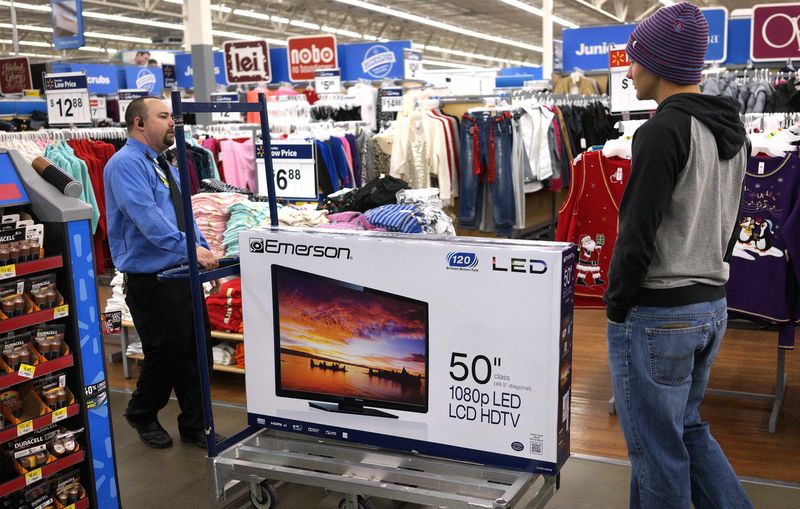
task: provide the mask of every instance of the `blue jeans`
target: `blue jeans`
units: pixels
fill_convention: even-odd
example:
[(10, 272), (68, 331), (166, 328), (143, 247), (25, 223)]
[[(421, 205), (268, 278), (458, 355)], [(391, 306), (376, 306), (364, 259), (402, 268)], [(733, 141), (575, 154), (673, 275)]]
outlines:
[(696, 509), (733, 509), (753, 507), (722, 450), (700, 417), (699, 410), (708, 382), (711, 367), (716, 357), (727, 326), (726, 299), (670, 308), (634, 306), (629, 311), (624, 325), (608, 321), (607, 334), (609, 360), (617, 411), (632, 465), (630, 492), (630, 507), (648, 509), (689, 509), (693, 502)]
[[(459, 223), (463, 228), (477, 229), (481, 219), (484, 189), (488, 186), (492, 200), (492, 215), (498, 233), (510, 234), (516, 220), (512, 170), (511, 166), (512, 146), (512, 124), (509, 116), (501, 114), (494, 116), (476, 113), (463, 116), (460, 131), (460, 156), (461, 166), (459, 186)], [(494, 158), (490, 157), (493, 151)]]

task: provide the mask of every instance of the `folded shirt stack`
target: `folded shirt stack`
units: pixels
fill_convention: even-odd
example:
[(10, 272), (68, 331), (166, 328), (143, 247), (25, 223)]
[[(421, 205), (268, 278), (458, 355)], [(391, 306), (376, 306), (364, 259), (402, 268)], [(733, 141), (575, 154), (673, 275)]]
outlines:
[(192, 196), (192, 208), (199, 228), (206, 239), (214, 255), (218, 257), (225, 256), (224, 236), (230, 216), (229, 207), (234, 204), (249, 201), (247, 197), (241, 194), (225, 192), (217, 193), (199, 193)]
[(278, 211), (278, 216), (280, 224), (288, 226), (301, 227), (314, 227), (328, 222), (328, 210), (317, 210), (317, 204), (307, 204), (305, 205), (289, 205), (282, 208)]
[(223, 244), (225, 248), (226, 256), (239, 256), (239, 232), (254, 228), (264, 223), (269, 224), (269, 210), (268, 203), (258, 202), (241, 202), (229, 206), (230, 219), (228, 220), (223, 239)]
[(238, 333), (243, 333), (241, 282), (241, 278), (236, 278), (222, 284), (219, 292), (210, 295), (206, 298), (209, 320), (213, 329), (225, 332)]
[(236, 350), (236, 346), (233, 342), (225, 341), (216, 345), (212, 348), (213, 362), (220, 365), (231, 366), (236, 364), (235, 356)]

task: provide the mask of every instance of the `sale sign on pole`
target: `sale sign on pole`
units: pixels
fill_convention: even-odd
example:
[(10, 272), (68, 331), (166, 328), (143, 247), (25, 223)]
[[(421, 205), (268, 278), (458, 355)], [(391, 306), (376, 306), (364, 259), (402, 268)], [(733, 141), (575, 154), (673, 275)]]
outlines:
[(320, 35), (317, 36), (289, 37), (287, 41), (287, 54), (289, 61), (289, 77), (291, 81), (306, 81), (315, 79), (315, 72), (319, 70), (338, 68), (337, 45), (335, 35)]
[(228, 41), (223, 44), (225, 61), (225, 67), (228, 83), (267, 83), (271, 81), (271, 70), (268, 43), (264, 40), (248, 40), (246, 41)]
[(639, 100), (636, 95), (636, 91), (631, 80), (627, 78), (630, 61), (624, 48), (612, 48), (609, 52), (609, 65), (610, 75), (609, 84), (611, 113), (625, 113), (656, 110), (658, 105), (654, 100)]

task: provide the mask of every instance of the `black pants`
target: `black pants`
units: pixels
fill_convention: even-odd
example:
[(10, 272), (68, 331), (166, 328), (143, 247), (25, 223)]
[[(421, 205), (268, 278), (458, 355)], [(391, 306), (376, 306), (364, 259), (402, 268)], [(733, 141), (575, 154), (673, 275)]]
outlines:
[[(203, 414), (192, 306), (191, 293), (188, 282), (158, 282), (155, 274), (129, 274), (127, 281), (127, 295), (126, 300), (142, 345), (145, 357), (138, 381), (125, 414), (132, 422), (147, 423), (155, 421), (158, 413), (167, 403), (174, 388), (181, 412), (178, 418), (179, 432), (184, 435), (203, 430)], [(210, 326), (205, 305), (203, 309), (206, 332), (209, 369), (213, 360), (210, 343)]]

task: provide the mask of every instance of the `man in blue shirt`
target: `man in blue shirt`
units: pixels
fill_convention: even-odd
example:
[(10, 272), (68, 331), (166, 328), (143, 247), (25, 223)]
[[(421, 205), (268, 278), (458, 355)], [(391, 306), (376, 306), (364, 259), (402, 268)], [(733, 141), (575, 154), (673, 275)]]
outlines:
[[(188, 262), (185, 228), (179, 186), (179, 175), (160, 154), (174, 143), (173, 121), (169, 108), (157, 97), (146, 97), (133, 100), (126, 110), (125, 119), (128, 129), (128, 142), (107, 163), (104, 174), (109, 245), (116, 268), (126, 274), (127, 290), (126, 300), (142, 344), (145, 357), (136, 388), (125, 413), (127, 420), (137, 431), (143, 442), (154, 448), (166, 448), (172, 446), (172, 439), (158, 421), (157, 414), (167, 403), (174, 388), (182, 413), (177, 417), (181, 440), (206, 446), (190, 287), (186, 282), (159, 282), (156, 277), (159, 272)], [(216, 257), (209, 251), (207, 242), (193, 221), (197, 244), (196, 249), (198, 261), (204, 269), (214, 269), (218, 264)], [(210, 337), (208, 319), (206, 315), (206, 337)]]

